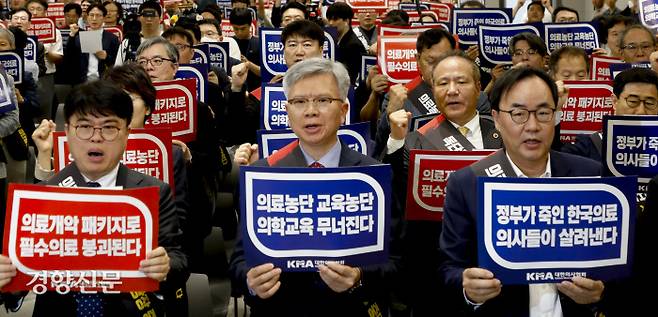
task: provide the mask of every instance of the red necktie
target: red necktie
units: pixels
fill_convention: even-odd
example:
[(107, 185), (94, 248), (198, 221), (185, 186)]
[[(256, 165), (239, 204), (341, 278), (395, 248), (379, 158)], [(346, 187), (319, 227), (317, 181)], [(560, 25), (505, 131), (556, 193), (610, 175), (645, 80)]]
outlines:
[(324, 168), (325, 166), (320, 163), (316, 161), (309, 165), (310, 168)]

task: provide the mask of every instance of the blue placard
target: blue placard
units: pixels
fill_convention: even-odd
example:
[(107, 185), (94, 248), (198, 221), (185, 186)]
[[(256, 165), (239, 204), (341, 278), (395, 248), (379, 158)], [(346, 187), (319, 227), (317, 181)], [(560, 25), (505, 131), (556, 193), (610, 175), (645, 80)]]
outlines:
[(231, 1), (229, 0), (216, 0), (216, 4), (221, 8), (226, 8), (231, 7)]
[(541, 33), (538, 28), (532, 25), (519, 25), (497, 26), (487, 26), (479, 25), (479, 39), (478, 43), (480, 51), (480, 58), (485, 60), (490, 63), (497, 64), (511, 63), (511, 56), (509, 52), (509, 42), (514, 35), (525, 32), (531, 32), (541, 37)]
[[(261, 94), (260, 129), (270, 130), (285, 129), (289, 128), (288, 118), (286, 108), (287, 100), (282, 85), (278, 83), (274, 84), (267, 83), (263, 83), (261, 87)], [(350, 124), (354, 119), (355, 114), (351, 106), (354, 102), (354, 91), (351, 86), (348, 92), (348, 111), (345, 124)]]
[[(281, 35), (282, 29), (276, 29), (260, 28), (259, 33), (261, 41), (261, 80), (265, 83), (270, 81), (274, 76), (284, 74), (287, 70), (287, 66), (285, 62), (283, 53), (284, 49), (284, 43), (281, 42)], [(335, 40), (337, 32), (335, 28), (326, 28), (324, 32), (325, 34), (325, 40), (323, 50), (323, 57), (333, 60), (335, 59)]]
[(545, 33), (544, 37), (546, 46), (549, 52), (551, 52), (564, 46), (572, 46), (579, 47), (589, 52), (599, 47), (599, 42), (597, 32), (593, 25), (590, 23), (556, 23), (554, 24), (545, 24), (544, 29)]
[(595, 279), (607, 280), (629, 276), (631, 268), (636, 207), (634, 199), (637, 179), (633, 177), (589, 178), (512, 178), (478, 177), (479, 206), (477, 226), (478, 234), (478, 266), (488, 269), (504, 284), (553, 283), (579, 276)]
[(24, 65), (23, 67), (24, 61), (20, 56), (15, 53), (11, 52), (0, 52), (0, 63), (4, 69), (7, 74), (12, 76), (16, 85), (22, 83), (22, 79), (24, 71)]
[(637, 2), (640, 10), (639, 15), (640, 19), (645, 26), (655, 31), (658, 27), (658, 0), (641, 0)]
[(244, 166), (240, 168), (240, 193), (242, 233), (247, 265), (251, 267), (265, 263), (271, 263), (285, 271), (317, 271), (317, 266), (328, 261), (337, 261), (346, 265), (355, 266), (384, 263), (388, 257), (388, 242), (390, 217), (391, 171), (389, 164), (363, 167), (323, 168), (280, 168)]
[(201, 64), (208, 65), (209, 63), (209, 47), (207, 43), (200, 43), (202, 44), (195, 45), (194, 48), (194, 53), (193, 57), (190, 62), (190, 64)]
[[(224, 8), (224, 15), (225, 19), (229, 20), (232, 10), (232, 6), (231, 8), (230, 2), (228, 6)], [(257, 20), (257, 16), (256, 11), (252, 8), (247, 8), (251, 14), (252, 16), (252, 20)]]
[(640, 184), (647, 184), (654, 176), (658, 175), (658, 116), (651, 116), (647, 115), (637, 116), (630, 115), (628, 116), (605, 116), (603, 122), (603, 149), (604, 175), (609, 176), (616, 176), (637, 175)]
[(452, 29), (451, 33), (458, 35), (459, 43), (472, 45), (478, 43), (478, 25), (505, 25), (510, 23), (511, 19), (511, 10), (507, 9), (453, 9)]
[(9, 111), (16, 109), (16, 105), (12, 101), (10, 96), (10, 92), (14, 87), (9, 87), (7, 79), (7, 75), (4, 70), (0, 69), (0, 114), (3, 114)]
[[(284, 130), (258, 130), (257, 135), (259, 154), (259, 158), (266, 158), (285, 146), (298, 139), (292, 130), (286, 129)], [(369, 122), (363, 122), (350, 125), (344, 125), (340, 127), (337, 133), (342, 142), (352, 149), (365, 155), (369, 154), (368, 140), (370, 140), (370, 126)]]
[(37, 51), (37, 40), (35, 36), (28, 36), (25, 48), (24, 49), (24, 59), (27, 61), (31, 61), (35, 62), (36, 61)]
[(377, 66), (377, 58), (374, 56), (363, 55), (361, 59), (361, 63), (360, 80), (365, 81), (367, 78), (369, 69), (373, 66)]
[(180, 65), (175, 75), (175, 79), (180, 79), (193, 78), (197, 79), (197, 100), (201, 102), (205, 102), (206, 98), (207, 83), (208, 73), (208, 64), (188, 64), (186, 65)]
[(609, 65), (610, 73), (613, 79), (621, 72), (631, 68), (643, 68), (650, 69), (651, 67), (650, 63), (645, 62), (642, 62), (638, 63), (613, 63)]
[(216, 67), (223, 69), (230, 74), (228, 67), (229, 49), (229, 44), (226, 42), (220, 42), (218, 43), (207, 43), (208, 47), (210, 65)]

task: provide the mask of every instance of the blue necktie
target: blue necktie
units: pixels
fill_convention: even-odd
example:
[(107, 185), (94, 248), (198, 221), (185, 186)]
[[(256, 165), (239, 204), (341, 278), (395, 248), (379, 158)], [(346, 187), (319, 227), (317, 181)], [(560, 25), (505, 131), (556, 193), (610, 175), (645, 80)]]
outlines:
[[(76, 310), (76, 317), (103, 317), (103, 302), (100, 294), (95, 293), (93, 294), (87, 294), (76, 292), (74, 296), (77, 305)], [(100, 183), (94, 182), (87, 182), (87, 187), (101, 187)]]

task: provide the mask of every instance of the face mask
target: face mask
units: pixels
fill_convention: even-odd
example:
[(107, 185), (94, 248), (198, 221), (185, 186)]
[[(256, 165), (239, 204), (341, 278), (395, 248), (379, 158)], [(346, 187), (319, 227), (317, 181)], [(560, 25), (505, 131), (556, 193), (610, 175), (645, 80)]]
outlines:
[(200, 42), (211, 43), (216, 43), (220, 41), (209, 37), (203, 36), (200, 41)]

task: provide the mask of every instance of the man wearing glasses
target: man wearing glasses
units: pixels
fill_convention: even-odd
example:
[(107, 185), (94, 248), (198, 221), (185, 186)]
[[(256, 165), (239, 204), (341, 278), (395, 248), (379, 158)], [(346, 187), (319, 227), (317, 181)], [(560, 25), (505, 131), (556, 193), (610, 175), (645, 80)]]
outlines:
[[(631, 68), (620, 73), (614, 78), (612, 102), (615, 115), (658, 115), (658, 74), (651, 70), (642, 68)], [(562, 151), (568, 153), (590, 158), (600, 162), (602, 159), (602, 132), (596, 132), (590, 135), (583, 135), (577, 136), (576, 141), (572, 144), (566, 144), (562, 147)]]
[(502, 136), (505, 148), (476, 163), (451, 174), (448, 182), (443, 219), (443, 229), (440, 239), (440, 250), (447, 258), (439, 268), (439, 273), (452, 298), (462, 298), (456, 303), (462, 309), (467, 309), (484, 316), (592, 316), (594, 305), (601, 300), (604, 287), (603, 282), (581, 277), (577, 277), (559, 284), (503, 285), (490, 270), (477, 267), (477, 216), (476, 177), (494, 175), (504, 177), (571, 177), (600, 175), (600, 164), (589, 159), (550, 150), (555, 131), (554, 118), (558, 98), (556, 85), (546, 73), (535, 68), (521, 67), (509, 71), (497, 81), (490, 96), (494, 121)]
[(628, 63), (649, 62), (651, 53), (656, 50), (656, 40), (651, 31), (644, 26), (639, 24), (634, 24), (626, 28), (621, 36), (620, 45), (621, 56), (624, 62)]
[(79, 69), (68, 71), (75, 71), (77, 76), (71, 80), (75, 84), (100, 78), (105, 70), (111, 68), (114, 64), (117, 52), (120, 44), (117, 36), (103, 29), (103, 24), (104, 18), (107, 14), (106, 8), (100, 4), (96, 3), (89, 6), (87, 10), (87, 17), (88, 31), (97, 31), (96, 34), (101, 37), (102, 50), (98, 51), (93, 54), (87, 53), (82, 53), (78, 25), (72, 25), (69, 41), (66, 50), (66, 57), (69, 65), (76, 66)]
[[(524, 66), (533, 67), (538, 69), (545, 70), (548, 59), (548, 51), (544, 42), (540, 37), (533, 33), (526, 32), (515, 35), (510, 41), (509, 48), (509, 54), (511, 55), (512, 67), (519, 67)], [(491, 91), (497, 78), (501, 77), (509, 65), (499, 64), (492, 69), (492, 79), (484, 90), (487, 94)]]
[[(187, 259), (181, 249), (180, 243), (181, 235), (175, 207), (169, 185), (150, 176), (131, 170), (120, 163), (126, 146), (130, 130), (129, 125), (133, 111), (132, 100), (121, 88), (105, 82), (95, 81), (77, 86), (67, 98), (64, 108), (65, 118), (65, 130), (74, 162), (45, 182), (46, 185), (83, 187), (111, 187), (120, 186), (127, 188), (155, 186), (159, 187), (159, 220), (158, 247), (153, 250), (147, 250), (145, 257), (140, 263), (139, 270), (148, 277), (158, 281), (177, 285), (185, 282), (188, 276)], [(147, 293), (151, 305), (144, 307), (143, 302), (135, 302), (130, 293), (108, 294), (86, 294), (74, 292), (63, 295), (53, 292), (37, 295), (33, 316), (51, 316), (54, 308), (59, 316), (161, 316), (163, 303), (153, 293)], [(8, 257), (0, 255), (0, 288), (10, 282), (16, 271)]]

